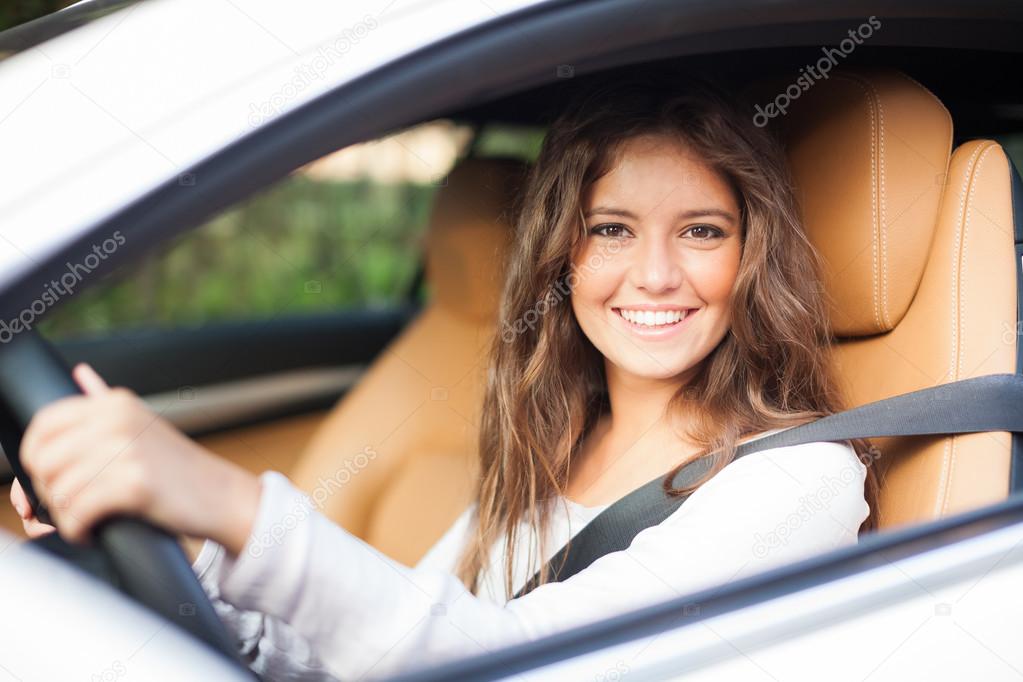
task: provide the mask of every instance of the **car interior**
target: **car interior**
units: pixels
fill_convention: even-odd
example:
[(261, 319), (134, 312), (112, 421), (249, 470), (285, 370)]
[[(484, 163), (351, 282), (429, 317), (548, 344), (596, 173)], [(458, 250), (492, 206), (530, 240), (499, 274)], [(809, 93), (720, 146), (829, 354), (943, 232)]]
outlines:
[[(341, 494), (331, 495), (321, 510), (331, 518), (397, 560), (413, 565), (470, 503), (476, 469), (476, 441), (485, 380), (486, 358), (494, 332), (505, 256), (511, 236), (511, 211), (516, 192), (521, 188), (525, 167), (520, 161), (499, 158), (469, 159), (458, 163), (436, 195), (425, 241), (426, 276), (433, 295), (418, 317), (372, 363), (356, 387), (320, 423), (291, 475), (300, 488), (312, 491), (343, 469), (344, 460), (371, 442), (377, 455)], [(434, 503), (422, 506), (421, 490), (430, 490)]]
[[(781, 123), (810, 238), (828, 262), (825, 285), (833, 301), (837, 365), (852, 406), (942, 383), (987, 374), (1016, 372), (1016, 347), (1002, 334), (1007, 325), (1015, 329), (1016, 312), (1012, 168), (1006, 153), (995, 140), (969, 140), (953, 146), (953, 121), (947, 108), (929, 89), (900, 70), (880, 69), (838, 73), (801, 96)], [(446, 466), (439, 463), (432, 441), (465, 435), (460, 453), (471, 452), (475, 422), (449, 418), (428, 420), (429, 431), (412, 435), (418, 445), (399, 449), (404, 461), (382, 485), (391, 457), (373, 463), (381, 478), (361, 478), (328, 509), (332, 518), (405, 561), (414, 561), (442, 533), (467, 502), (473, 457), (461, 461), (448, 451)], [(948, 436), (875, 439), (884, 482), (881, 499), (881, 527), (919, 523), (998, 501), (1008, 495), (1012, 444), (1007, 432)], [(373, 387), (354, 392), (331, 411), (296, 471), (296, 480), (309, 490), (336, 466), (338, 453), (349, 452), (368, 428), (350, 429), (353, 418), (381, 403), (370, 390), (393, 396), (400, 380), (377, 380), (401, 360), (390, 354), (432, 353), (431, 339), (410, 328), (373, 364), (365, 382)], [(453, 503), (437, 518), (412, 515), (416, 487), (425, 482), (436, 500)], [(457, 170), (439, 194), (431, 228), (435, 232), (451, 194), (464, 195), (474, 189)], [(459, 383), (473, 398), (481, 395), (483, 374), (475, 371)], [(462, 235), (464, 240), (481, 239), (491, 250), (501, 243), (483, 229)], [(759, 92), (778, 92), (778, 83), (757, 83)], [(359, 515), (352, 509), (373, 500)], [(403, 546), (420, 552), (400, 555)], [(454, 290), (466, 289), (449, 280)]]
[[(825, 288), (832, 304), (837, 367), (850, 407), (937, 384), (988, 374), (1017, 372), (1022, 188), (1010, 154), (1020, 148), (1020, 94), (997, 84), (1005, 67), (997, 53), (956, 52), (954, 61), (943, 50), (866, 48), (792, 101), (787, 113), (770, 122), (785, 143), (809, 238), (826, 259)], [(272, 468), (288, 473), (302, 489), (330, 491), (321, 512), (407, 566), (416, 563), (471, 500), (480, 405), (486, 378), (486, 351), (494, 335), (504, 256), (513, 237), (513, 210), (527, 166), (524, 161), (475, 153), (471, 146), (436, 188), (423, 245), (423, 282), (409, 293), (409, 308), (323, 317), (307, 324), (288, 316), (257, 325), (228, 323), (166, 334), (130, 330), (103, 338), (56, 340), (57, 348), (69, 362), (90, 361), (105, 377), (149, 396), (191, 385), (201, 395), (205, 387), (243, 382), (269, 372), (359, 366), (359, 373), (316, 397), (246, 416), (205, 423), (189, 431), (211, 450), (256, 471)], [(1002, 500), (1009, 494), (1023, 449), (1007, 432), (874, 439), (881, 478), (880, 519), (884, 529), (937, 519)], [(683, 68), (714, 75), (759, 103), (773, 100), (816, 53), (806, 49), (777, 49), (680, 59)], [(479, 133), (494, 124), (542, 127), (575, 85), (602, 76), (596, 73), (529, 87), (442, 116), (469, 124)], [(4, 526), (21, 531), (19, 521), (5, 507)], [(172, 370), (159, 362), (169, 351), (178, 359)], [(360, 453), (369, 453), (354, 474), (349, 463)], [(415, 301), (422, 289), (430, 292), (424, 304)]]

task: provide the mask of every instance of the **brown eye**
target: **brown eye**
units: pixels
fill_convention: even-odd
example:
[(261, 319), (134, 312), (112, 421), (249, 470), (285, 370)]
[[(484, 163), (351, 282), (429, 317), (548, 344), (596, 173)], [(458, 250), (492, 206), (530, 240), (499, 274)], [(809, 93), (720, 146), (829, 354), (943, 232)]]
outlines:
[(628, 230), (624, 225), (616, 223), (604, 223), (596, 226), (590, 229), (590, 234), (614, 238), (622, 237), (628, 235)]
[(724, 236), (724, 233), (719, 229), (710, 225), (702, 224), (700, 225), (696, 225), (688, 229), (687, 233), (692, 235), (699, 241), (707, 241)]

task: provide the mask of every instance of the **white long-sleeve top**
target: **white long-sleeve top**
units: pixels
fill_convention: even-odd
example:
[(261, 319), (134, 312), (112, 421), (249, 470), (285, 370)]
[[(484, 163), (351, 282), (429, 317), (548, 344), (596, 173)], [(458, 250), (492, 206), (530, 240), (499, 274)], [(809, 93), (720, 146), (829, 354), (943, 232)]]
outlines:
[[(310, 500), (278, 472), (264, 472), (259, 510), (249, 540), (238, 558), (228, 556), (221, 546), (207, 541), (193, 567), (223, 620), (238, 637), (242, 653), (254, 671), (269, 680), (321, 680), (374, 678), (451, 659), (475, 655), (730, 581), (857, 541), (857, 530), (870, 511), (864, 497), (865, 466), (847, 443), (820, 442), (763, 450), (735, 460), (697, 490), (666, 521), (641, 531), (626, 550), (607, 554), (566, 581), (540, 586), (525, 596), (510, 600), (503, 587), (503, 541), (496, 542), (477, 597), (470, 594), (452, 572), (465, 542), (473, 508), (468, 508), (414, 569), (390, 559), (319, 514)], [(512, 590), (517, 591), (545, 561), (605, 507), (586, 507), (567, 501), (556, 506), (546, 554), (530, 567), (525, 564), (526, 543), (537, 540), (524, 524)]]

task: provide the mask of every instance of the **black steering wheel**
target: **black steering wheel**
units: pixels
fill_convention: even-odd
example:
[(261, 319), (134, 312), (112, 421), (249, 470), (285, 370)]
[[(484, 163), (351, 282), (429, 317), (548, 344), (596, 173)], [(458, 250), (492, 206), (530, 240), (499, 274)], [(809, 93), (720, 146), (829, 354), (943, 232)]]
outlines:
[[(32, 542), (37, 545), (72, 562), (82, 569), (110, 583), (124, 593), (207, 644), (242, 667), (235, 644), (220, 620), (176, 539), (163, 530), (139, 519), (116, 517), (103, 522), (94, 529), (94, 541), (91, 546), (75, 545), (64, 541), (56, 532)], [(47, 343), (33, 331), (24, 331), (0, 347), (0, 443), (15, 475), (20, 482), (38, 519), (51, 524), (49, 514), (40, 503), (19, 459), (21, 437), (33, 415), (44, 406), (60, 398), (81, 393), (65, 363)]]

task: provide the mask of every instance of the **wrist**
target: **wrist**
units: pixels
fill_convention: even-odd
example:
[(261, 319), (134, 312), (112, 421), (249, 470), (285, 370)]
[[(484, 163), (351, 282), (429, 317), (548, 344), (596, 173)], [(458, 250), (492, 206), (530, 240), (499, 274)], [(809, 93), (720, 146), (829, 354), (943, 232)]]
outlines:
[(247, 543), (257, 516), (262, 492), (262, 487), (259, 477), (229, 462), (222, 461), (223, 471), (220, 476), (221, 486), (217, 488), (218, 494), (217, 509), (218, 507), (217, 521), (208, 533), (208, 537), (224, 547), (229, 554), (236, 557), (241, 553)]

